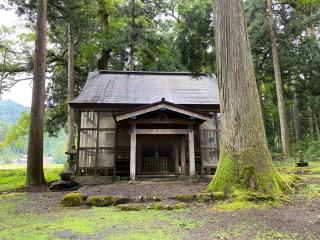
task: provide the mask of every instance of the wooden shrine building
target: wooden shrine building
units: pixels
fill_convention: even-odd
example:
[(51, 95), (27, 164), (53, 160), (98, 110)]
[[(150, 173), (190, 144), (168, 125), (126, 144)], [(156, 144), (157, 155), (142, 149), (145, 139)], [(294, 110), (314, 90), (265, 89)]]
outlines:
[(197, 78), (188, 73), (108, 71), (90, 72), (87, 81), (79, 96), (69, 104), (78, 111), (80, 120), (78, 132), (77, 156), (76, 171), (77, 175), (110, 176), (128, 177), (132, 180), (142, 177), (155, 177), (185, 175), (192, 177), (196, 175), (208, 175), (213, 174), (217, 165), (219, 152), (219, 103), (218, 84), (216, 78), (202, 75)]

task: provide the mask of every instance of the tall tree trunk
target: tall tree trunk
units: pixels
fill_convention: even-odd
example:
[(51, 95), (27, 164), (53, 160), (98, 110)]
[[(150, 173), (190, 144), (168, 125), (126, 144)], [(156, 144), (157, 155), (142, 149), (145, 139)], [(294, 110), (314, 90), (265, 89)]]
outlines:
[[(109, 25), (109, 14), (108, 10), (106, 6), (106, 1), (104, 0), (99, 0), (99, 13), (103, 30), (104, 37), (106, 38), (106, 37), (108, 33), (107, 32)], [(98, 69), (101, 70), (107, 70), (108, 68), (112, 50), (110, 47), (106, 47), (105, 45), (107, 44), (104, 44), (105, 48), (104, 46), (101, 50), (101, 55), (98, 61)]]
[(318, 122), (317, 114), (314, 110), (313, 112), (314, 120), (317, 136), (317, 137), (320, 142), (320, 132)]
[[(74, 97), (74, 31), (72, 22), (70, 21), (68, 25), (68, 82), (67, 97), (67, 101), (68, 103), (72, 101)], [(67, 121), (67, 127), (68, 137), (67, 150), (71, 150), (74, 145), (75, 138), (74, 135), (74, 111), (68, 104)]]
[(311, 138), (314, 138), (315, 128), (314, 130), (313, 111), (310, 104), (310, 103), (307, 105), (308, 113), (309, 129)]
[(107, 70), (108, 68), (111, 55), (111, 50), (112, 52), (111, 48), (107, 48), (109, 49), (102, 49), (101, 52), (101, 56), (98, 61), (98, 69), (101, 70)]
[(2, 68), (1, 72), (0, 85), (0, 101), (2, 96), (2, 95), (4, 91), (2, 91), (3, 83), (4, 77), (5, 79), (5, 74), (3, 73), (5, 73), (4, 69), (5, 67), (7, 54), (7, 50), (8, 50), (6, 46), (5, 46), (3, 58)]
[(31, 115), (28, 149), (27, 164), (27, 168), (26, 185), (40, 185), (45, 183), (45, 179), (43, 169), (43, 145), (44, 123), (44, 112), (45, 90), (45, 75), (46, 67), (45, 63), (46, 47), (46, 31), (47, 9), (47, 0), (38, 0), (37, 3), (36, 31), (35, 52), (35, 57), (32, 98)]
[(283, 152), (286, 156), (290, 156), (290, 140), (285, 108), (285, 104), (283, 90), (281, 75), (280, 63), (279, 60), (279, 54), (277, 44), (277, 39), (274, 19), (273, 17), (273, 13), (272, 0), (267, 0), (268, 2), (268, 17), (269, 21), (270, 33), (272, 49), (272, 53), (274, 68), (277, 96), (278, 102), (278, 106), (280, 122), (281, 136)]
[(296, 89), (296, 84), (295, 80), (293, 80), (291, 81), (291, 85), (293, 100), (293, 118), (295, 131), (296, 141), (298, 142), (302, 140), (301, 126), (301, 122), (300, 115), (299, 104)]
[(136, 32), (135, 15), (135, 0), (131, 0), (131, 20), (131, 34), (129, 58), (129, 69), (130, 71), (134, 71), (134, 60), (135, 48)]
[(221, 123), (222, 133), (220, 158), (216, 174), (208, 188), (213, 191), (222, 191), (234, 189), (233, 187), (246, 189), (250, 188), (272, 194), (279, 195), (288, 187), (277, 171), (272, 162), (271, 154), (269, 153), (257, 87), (254, 73), (252, 56), (250, 46), (249, 39), (246, 31), (244, 14), (243, 1), (235, 0), (215, 0), (215, 38), (220, 96)]

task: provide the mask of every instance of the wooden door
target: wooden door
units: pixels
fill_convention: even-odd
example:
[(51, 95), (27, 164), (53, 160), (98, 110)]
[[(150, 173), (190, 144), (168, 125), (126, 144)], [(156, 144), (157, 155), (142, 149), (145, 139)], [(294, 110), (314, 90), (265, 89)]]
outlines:
[(174, 172), (173, 141), (174, 137), (171, 135), (139, 135), (137, 141), (138, 146), (137, 147), (139, 150), (139, 155), (137, 159), (139, 167), (138, 174), (145, 175), (164, 175), (169, 174)]

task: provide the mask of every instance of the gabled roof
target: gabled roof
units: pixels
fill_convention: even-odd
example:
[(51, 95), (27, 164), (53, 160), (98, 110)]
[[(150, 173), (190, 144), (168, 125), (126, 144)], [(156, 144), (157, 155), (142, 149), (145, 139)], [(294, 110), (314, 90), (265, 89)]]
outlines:
[(192, 117), (196, 119), (202, 120), (205, 121), (209, 120), (211, 116), (209, 114), (205, 114), (186, 107), (169, 102), (164, 99), (161, 99), (163, 100), (154, 103), (127, 111), (119, 114), (115, 116), (116, 121), (120, 121), (131, 118), (135, 118), (137, 116), (151, 112), (159, 110), (164, 110), (162, 109), (169, 110), (175, 112)]
[(176, 73), (154, 72), (141, 72), (119, 71), (102, 71), (98, 72), (90, 72), (86, 84), (78, 97), (69, 104), (73, 107), (83, 104), (133, 104), (140, 105), (150, 104), (155, 102), (162, 98), (167, 100), (176, 104), (189, 105), (219, 105), (219, 93), (217, 79), (213, 76), (201, 75), (196, 79), (189, 73)]

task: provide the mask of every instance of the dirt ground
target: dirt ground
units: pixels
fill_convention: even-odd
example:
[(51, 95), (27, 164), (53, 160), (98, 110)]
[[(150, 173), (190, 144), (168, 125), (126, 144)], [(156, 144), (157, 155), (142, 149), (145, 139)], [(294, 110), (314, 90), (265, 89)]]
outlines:
[[(115, 208), (90, 208), (86, 207), (62, 208), (58, 203), (67, 192), (48, 192), (43, 189), (36, 191), (30, 188), (27, 192), (17, 193), (0, 193), (0, 239), (106, 239), (113, 240), (130, 239), (134, 240), (155, 239), (199, 239), (203, 240), (212, 239), (320, 239), (320, 195), (320, 169), (318, 165), (313, 170), (300, 174), (302, 179), (299, 189), (279, 206), (272, 206), (264, 208), (258, 208), (229, 211), (216, 209), (214, 204), (202, 204), (195, 202), (191, 203), (189, 209), (173, 211), (144, 210), (140, 212), (120, 212)], [(167, 181), (157, 182), (143, 181), (131, 184), (127, 182), (93, 186), (85, 185), (76, 191), (89, 195), (109, 195), (136, 198), (145, 197), (159, 197), (166, 201), (168, 197), (177, 194), (195, 194), (205, 189), (208, 183), (207, 181), (194, 182), (182, 181)]]
[(143, 197), (159, 197), (164, 199), (172, 195), (179, 194), (196, 194), (200, 192), (206, 188), (209, 184), (209, 180), (205, 181), (196, 181), (192, 182), (186, 181), (155, 181), (157, 182), (149, 181), (138, 181), (134, 183), (128, 184), (128, 182), (116, 183), (105, 185), (86, 185), (77, 190), (86, 195), (111, 195), (116, 196), (136, 198)]

